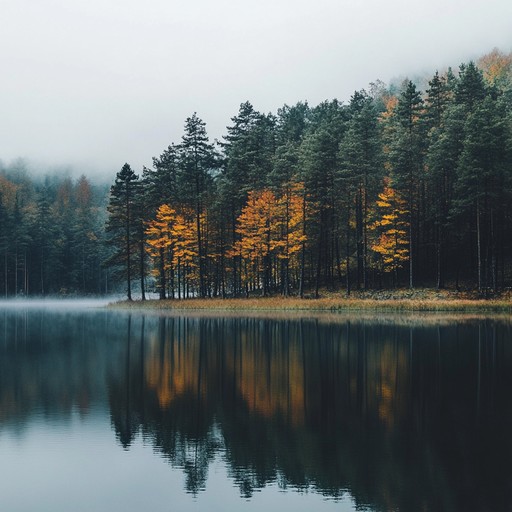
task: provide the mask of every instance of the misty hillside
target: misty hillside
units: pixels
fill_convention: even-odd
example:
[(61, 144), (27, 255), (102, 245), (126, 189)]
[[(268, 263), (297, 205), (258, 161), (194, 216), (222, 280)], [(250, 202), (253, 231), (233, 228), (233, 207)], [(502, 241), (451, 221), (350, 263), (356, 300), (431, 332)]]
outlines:
[(20, 161), (0, 166), (0, 293), (5, 296), (61, 294), (105, 294), (115, 290), (159, 292), (160, 297), (221, 296), (260, 294), (317, 294), (323, 289), (350, 291), (394, 286), (472, 288), (486, 295), (511, 287), (512, 273), (512, 55), (495, 50), (477, 60), (421, 78), (387, 86), (380, 81), (354, 93), (347, 104), (332, 99), (313, 106), (304, 101), (269, 114), (257, 111), (250, 102), (242, 103), (221, 141), (210, 142), (204, 121), (195, 113), (186, 119), (182, 139), (170, 141), (149, 167), (134, 169), (121, 161), (111, 188), (101, 178), (75, 174), (41, 173)]

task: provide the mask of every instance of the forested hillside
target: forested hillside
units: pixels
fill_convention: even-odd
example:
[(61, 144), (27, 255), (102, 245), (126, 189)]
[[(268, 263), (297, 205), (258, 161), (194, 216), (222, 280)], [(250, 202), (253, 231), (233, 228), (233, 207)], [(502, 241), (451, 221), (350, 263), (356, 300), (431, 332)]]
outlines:
[(94, 185), (83, 175), (77, 179), (61, 176), (50, 176), (41, 179), (32, 177), (21, 162), (0, 170), (0, 297), (35, 295), (102, 294), (112, 291), (108, 276), (109, 270), (103, 266), (109, 252), (104, 236), (104, 228), (109, 187)]
[(114, 278), (129, 294), (158, 290), (161, 297), (218, 296), (277, 293), (318, 295), (320, 289), (350, 290), (400, 286), (461, 287), (492, 293), (512, 285), (512, 57), (495, 50), (475, 63), (468, 62), (457, 69), (434, 73), (424, 92), (408, 79), (399, 87), (387, 87), (379, 82), (354, 93), (347, 105), (333, 99), (313, 107), (301, 102), (268, 114), (257, 111), (249, 102), (243, 103), (220, 142), (210, 143), (204, 122), (195, 114), (186, 120), (183, 136), (154, 158), (152, 167), (138, 171), (125, 164), (117, 175), (108, 200), (108, 216), (102, 209), (102, 193), (84, 178), (37, 184), (4, 171), (0, 175), (0, 251), (3, 269), (0, 280), (5, 296), (18, 293), (107, 292)]

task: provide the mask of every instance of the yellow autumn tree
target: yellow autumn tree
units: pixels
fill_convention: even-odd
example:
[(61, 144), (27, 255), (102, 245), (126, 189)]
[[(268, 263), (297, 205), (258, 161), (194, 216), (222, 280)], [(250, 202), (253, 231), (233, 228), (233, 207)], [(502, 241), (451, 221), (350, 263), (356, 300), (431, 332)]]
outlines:
[(158, 278), (158, 287), (161, 299), (165, 298), (167, 285), (170, 289), (169, 296), (174, 296), (176, 290), (178, 298), (189, 296), (193, 292), (196, 281), (197, 260), (198, 256), (195, 218), (193, 212), (186, 210), (178, 211), (165, 203), (159, 207), (154, 220), (148, 222), (146, 231), (147, 241), (147, 251), (153, 262), (153, 275)]
[(198, 257), (199, 255), (197, 241), (197, 225), (194, 211), (184, 209), (181, 213), (177, 215), (172, 234), (174, 242), (174, 246), (172, 263), (177, 279), (177, 284), (178, 298), (187, 297), (194, 293), (198, 279)]
[(383, 192), (379, 194), (375, 209), (375, 220), (370, 226), (370, 230), (373, 234), (374, 241), (371, 245), (371, 250), (379, 256), (381, 270), (385, 272), (393, 272), (396, 280), (397, 272), (409, 258), (409, 248), (408, 233), (409, 225), (408, 221), (409, 215), (406, 202), (396, 190), (388, 183), (386, 183)]
[(306, 201), (303, 183), (291, 183), (284, 187), (283, 195), (277, 196), (269, 189), (249, 192), (247, 202), (237, 220), (236, 232), (240, 237), (228, 253), (229, 257), (239, 256), (242, 263), (242, 283), (248, 291), (261, 288), (264, 295), (281, 280), (282, 293), (287, 294), (289, 289), (289, 275), (291, 270), (299, 271), (301, 263), (299, 256), (306, 240), (304, 225), (306, 208)]
[(247, 290), (262, 287), (263, 295), (267, 294), (270, 285), (271, 263), (271, 257), (276, 254), (279, 247), (280, 226), (282, 221), (281, 206), (273, 192), (267, 188), (262, 190), (249, 192), (247, 202), (237, 220), (236, 232), (240, 237), (234, 244), (233, 249), (229, 252), (229, 256), (240, 256), (242, 263), (242, 281)]
[(160, 299), (165, 299), (166, 295), (166, 276), (172, 265), (173, 257), (173, 247), (175, 243), (175, 238), (174, 234), (178, 218), (176, 211), (167, 204), (163, 204), (158, 208), (155, 219), (147, 223), (146, 233), (147, 239), (147, 251), (154, 263), (153, 275), (158, 278), (158, 286)]
[(496, 84), (504, 81), (512, 75), (512, 53), (505, 54), (496, 48), (489, 53), (480, 58), (478, 62), (478, 67), (483, 71), (484, 77), (490, 84)]

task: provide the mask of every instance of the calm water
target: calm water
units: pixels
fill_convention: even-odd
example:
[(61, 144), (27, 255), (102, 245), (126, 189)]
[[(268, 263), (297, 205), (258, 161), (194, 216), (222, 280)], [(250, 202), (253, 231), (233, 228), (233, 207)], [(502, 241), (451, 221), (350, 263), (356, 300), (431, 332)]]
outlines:
[(0, 511), (124, 511), (254, 510), (277, 511), (325, 510), (428, 511), (504, 511), (512, 508), (512, 321), (505, 318), (387, 317), (383, 318), (330, 316), (311, 318), (163, 317), (92, 310), (0, 308)]

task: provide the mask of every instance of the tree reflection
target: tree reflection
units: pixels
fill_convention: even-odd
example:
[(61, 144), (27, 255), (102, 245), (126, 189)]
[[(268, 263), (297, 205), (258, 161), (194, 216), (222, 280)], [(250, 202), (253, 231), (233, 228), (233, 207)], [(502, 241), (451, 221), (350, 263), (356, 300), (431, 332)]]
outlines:
[[(325, 324), (312, 320), (281, 320), (160, 317), (157, 329), (146, 329), (139, 342), (146, 352), (131, 350), (130, 372), (118, 386), (125, 389), (132, 381), (143, 382), (141, 392), (134, 395), (130, 407), (140, 419), (139, 429), (173, 466), (182, 467), (187, 475), (187, 490), (196, 493), (206, 485), (208, 467), (218, 452), (227, 459), (231, 475), (244, 497), (272, 482), (299, 489), (312, 489), (337, 498), (348, 490), (359, 504), (381, 509), (460, 509), (463, 505), (474, 509), (476, 481), (481, 483), (503, 453), (512, 454), (507, 428), (496, 425), (496, 401), (502, 398), (509, 421), (511, 411), (505, 392), (512, 385), (507, 370), (511, 363), (505, 328), (491, 323), (427, 328), (358, 323)], [(111, 407), (115, 429), (122, 430), (117, 418), (122, 418), (127, 406), (111, 394)], [(481, 490), (482, 510), (498, 500), (497, 494)], [(496, 475), (501, 485), (509, 486), (503, 476)], [(502, 353), (501, 366), (497, 366), (497, 353)]]
[(272, 482), (283, 488), (315, 491), (334, 498), (349, 492), (357, 504), (377, 510), (506, 510), (511, 508), (512, 408), (512, 351), (509, 322), (487, 320), (440, 324), (429, 327), (415, 324), (349, 320), (334, 322), (309, 319), (154, 317), (111, 315), (78, 318), (12, 315), (4, 317), (3, 339), (0, 332), (0, 427), (27, 422), (35, 408), (64, 418), (74, 409), (86, 415), (89, 408), (104, 404), (106, 395), (111, 421), (120, 446), (128, 450), (139, 435), (173, 466), (184, 470), (187, 492), (197, 493), (206, 487), (211, 464), (221, 456), (242, 496), (247, 497)]

